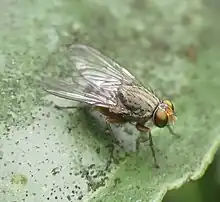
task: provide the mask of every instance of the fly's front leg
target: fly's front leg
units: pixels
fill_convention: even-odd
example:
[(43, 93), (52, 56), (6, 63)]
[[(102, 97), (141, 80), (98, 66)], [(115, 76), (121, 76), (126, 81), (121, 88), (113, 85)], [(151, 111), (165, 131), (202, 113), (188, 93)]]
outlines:
[(149, 146), (150, 146), (152, 153), (154, 161), (155, 167), (158, 168), (159, 168), (159, 166), (157, 162), (155, 153), (153, 141), (151, 131), (151, 129), (145, 126), (138, 123), (136, 125), (137, 130), (143, 133), (144, 131), (144, 133), (148, 133), (149, 135), (149, 137), (143, 136), (139, 136), (136, 141), (136, 149), (140, 149), (139, 148), (141, 142), (145, 142), (149, 140), (150, 142)]
[(179, 138), (180, 138), (180, 135), (174, 132), (170, 125), (166, 126), (168, 127), (170, 133), (175, 136)]

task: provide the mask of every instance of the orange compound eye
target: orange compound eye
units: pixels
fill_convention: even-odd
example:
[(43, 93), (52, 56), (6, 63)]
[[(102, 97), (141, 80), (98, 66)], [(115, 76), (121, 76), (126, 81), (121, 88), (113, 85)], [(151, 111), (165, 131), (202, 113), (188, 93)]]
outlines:
[(157, 109), (157, 110), (154, 115), (154, 120), (153, 118), (154, 123), (157, 127), (161, 128), (165, 127), (168, 123), (168, 117), (166, 113), (163, 109)]
[(163, 100), (163, 103), (166, 104), (174, 111), (174, 107), (173, 103), (169, 100)]

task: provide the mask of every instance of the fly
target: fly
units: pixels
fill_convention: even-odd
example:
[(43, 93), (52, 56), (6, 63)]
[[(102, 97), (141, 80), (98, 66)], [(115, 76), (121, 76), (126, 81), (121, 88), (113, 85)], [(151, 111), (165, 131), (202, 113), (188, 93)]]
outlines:
[(173, 103), (169, 100), (164, 100), (157, 97), (151, 89), (145, 87), (127, 70), (110, 58), (104, 55), (97, 50), (91, 47), (84, 45), (77, 44), (69, 46), (68, 61), (74, 67), (75, 71), (73, 71), (74, 75), (71, 76), (72, 82), (51, 78), (45, 78), (44, 83), (44, 89), (49, 93), (59, 97), (75, 101), (89, 105), (104, 115), (107, 124), (112, 124), (135, 123), (137, 130), (144, 133), (148, 133), (148, 137), (141, 135), (137, 138), (136, 145), (138, 150), (139, 143), (142, 142), (149, 141), (154, 161), (156, 167), (159, 167), (156, 159), (150, 127), (144, 125), (151, 122), (156, 126), (160, 128), (168, 127), (170, 132), (175, 135), (170, 125), (176, 121), (176, 116)]

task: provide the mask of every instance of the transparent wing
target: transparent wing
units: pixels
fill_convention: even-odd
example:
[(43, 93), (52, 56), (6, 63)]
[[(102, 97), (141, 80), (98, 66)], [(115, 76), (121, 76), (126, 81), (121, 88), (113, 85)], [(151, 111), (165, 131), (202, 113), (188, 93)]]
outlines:
[(94, 85), (94, 87), (88, 84), (86, 85), (88, 86), (82, 85), (79, 84), (81, 83), (70, 83), (70, 84), (63, 80), (53, 79), (55, 78), (49, 78), (45, 77), (43, 83), (43, 88), (49, 93), (59, 97), (75, 101), (82, 102), (93, 105), (105, 107), (109, 107), (115, 105), (115, 100), (114, 95), (110, 95), (106, 92), (102, 92), (98, 90)]
[(100, 88), (107, 90), (116, 91), (120, 85), (125, 84), (130, 84), (134, 83), (138, 84), (139, 83), (135, 78), (129, 71), (122, 67), (113, 60), (91, 47), (83, 45), (77, 44), (69, 47), (70, 58), (69, 56), (69, 58), (71, 61), (75, 66), (80, 76), (81, 76), (90, 83), (99, 87)]
[(137, 81), (133, 75), (125, 69), (120, 66), (114, 61), (110, 58), (102, 54), (96, 50), (90, 47), (83, 45), (71, 45), (68, 49), (67, 56), (68, 64), (74, 67), (71, 82), (63, 81), (50, 78), (45, 78), (43, 84), (44, 82), (44, 89), (48, 92), (52, 94), (63, 98), (77, 101), (98, 106), (107, 107), (115, 106), (118, 104), (117, 91), (122, 84), (126, 85), (135, 84), (139, 85)]

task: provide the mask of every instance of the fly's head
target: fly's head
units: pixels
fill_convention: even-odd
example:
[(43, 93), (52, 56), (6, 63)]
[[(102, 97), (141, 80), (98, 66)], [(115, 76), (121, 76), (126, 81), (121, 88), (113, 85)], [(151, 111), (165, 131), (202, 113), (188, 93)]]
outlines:
[(169, 100), (164, 100), (160, 102), (160, 103), (155, 110), (153, 116), (153, 121), (156, 126), (160, 128), (162, 128), (168, 125), (173, 124), (176, 120), (177, 119), (176, 116), (174, 109), (174, 107), (173, 103)]

